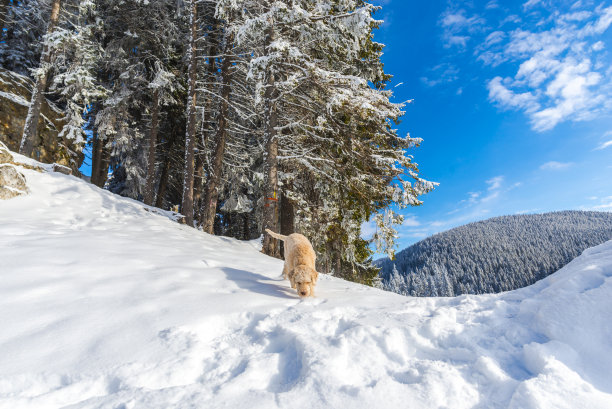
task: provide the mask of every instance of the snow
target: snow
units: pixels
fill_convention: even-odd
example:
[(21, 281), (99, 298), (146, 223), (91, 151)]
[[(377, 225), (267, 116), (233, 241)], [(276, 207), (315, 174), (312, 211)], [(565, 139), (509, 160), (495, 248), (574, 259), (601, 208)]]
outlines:
[(7, 93), (2, 91), (0, 91), (0, 97), (3, 98), (7, 99), (11, 101), (20, 105), (26, 106), (30, 105), (29, 101), (26, 100), (22, 97), (11, 93)]
[(280, 276), (282, 262), (258, 253), (258, 242), (245, 242), (207, 235), (172, 221), (175, 215), (114, 195), (69, 175), (23, 169), (31, 194), (0, 203), (0, 408), (341, 408), (601, 408), (612, 408), (612, 241), (591, 249), (556, 273), (530, 287), (504, 294), (447, 298), (409, 298), (321, 275), (314, 298), (300, 300)]
[[(20, 105), (29, 107), (30, 102), (18, 95), (1, 91), (0, 92), (0, 98), (3, 98)], [(55, 126), (51, 120), (43, 114), (41, 112), (40, 116), (42, 116), (45, 121), (55, 129)], [(57, 107), (48, 101), (50, 106), (57, 112)]]

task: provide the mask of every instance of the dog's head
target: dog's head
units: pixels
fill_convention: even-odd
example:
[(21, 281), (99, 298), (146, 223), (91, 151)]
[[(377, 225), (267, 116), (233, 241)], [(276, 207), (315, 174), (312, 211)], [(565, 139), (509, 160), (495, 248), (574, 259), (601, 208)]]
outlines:
[(318, 278), (318, 272), (312, 268), (305, 265), (300, 265), (295, 267), (293, 277), (293, 282), (295, 283), (297, 292), (300, 298), (311, 296), (314, 294), (314, 287)]

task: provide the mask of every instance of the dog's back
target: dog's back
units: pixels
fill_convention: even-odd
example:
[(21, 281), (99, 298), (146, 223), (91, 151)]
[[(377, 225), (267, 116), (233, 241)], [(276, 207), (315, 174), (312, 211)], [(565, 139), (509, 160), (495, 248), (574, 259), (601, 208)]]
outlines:
[(291, 260), (292, 266), (305, 265), (314, 268), (315, 265), (316, 255), (310, 241), (303, 235), (298, 233), (290, 234), (285, 241), (285, 260)]
[(287, 236), (276, 233), (268, 229), (265, 230), (274, 238), (281, 240), (285, 243), (285, 253), (284, 257), (290, 268), (291, 269), (298, 265), (305, 265), (314, 269), (315, 265), (316, 255), (310, 242), (304, 235), (297, 233), (293, 233)]

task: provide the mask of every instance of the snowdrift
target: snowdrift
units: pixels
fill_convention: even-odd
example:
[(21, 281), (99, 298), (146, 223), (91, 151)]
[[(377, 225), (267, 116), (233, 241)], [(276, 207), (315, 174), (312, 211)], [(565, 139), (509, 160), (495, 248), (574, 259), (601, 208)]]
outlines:
[(320, 278), (315, 299), (300, 300), (280, 276), (282, 262), (259, 254), (256, 244), (210, 236), (171, 221), (172, 215), (99, 189), (72, 176), (23, 169), (31, 194), (0, 203), (0, 408), (346, 408), (611, 408), (612, 400), (612, 241), (591, 249), (558, 272), (528, 288), (502, 294), (448, 298), (409, 298), (324, 276)]

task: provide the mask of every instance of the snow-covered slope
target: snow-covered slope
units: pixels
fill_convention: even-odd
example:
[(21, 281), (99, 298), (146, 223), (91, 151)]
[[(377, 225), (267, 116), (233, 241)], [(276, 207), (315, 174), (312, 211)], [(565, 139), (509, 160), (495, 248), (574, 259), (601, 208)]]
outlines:
[(612, 241), (591, 249), (560, 271), (530, 287), (505, 294), (448, 298), (408, 298), (324, 276), (320, 278), (315, 299), (300, 300), (280, 276), (282, 262), (259, 254), (254, 244), (210, 236), (180, 225), (134, 201), (120, 198), (70, 176), (24, 170), (32, 194), (0, 203), (0, 408), (278, 408), (590, 408), (612, 408)]

